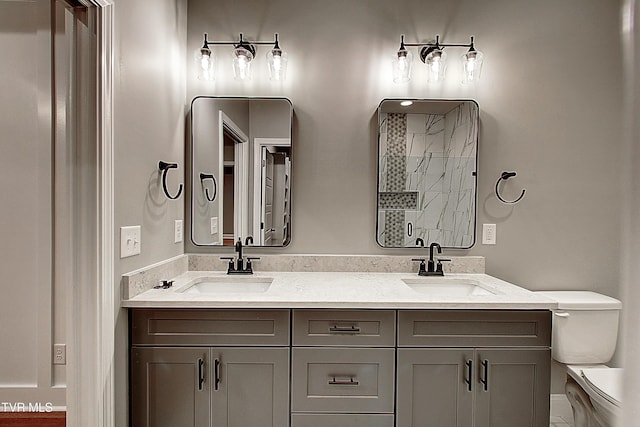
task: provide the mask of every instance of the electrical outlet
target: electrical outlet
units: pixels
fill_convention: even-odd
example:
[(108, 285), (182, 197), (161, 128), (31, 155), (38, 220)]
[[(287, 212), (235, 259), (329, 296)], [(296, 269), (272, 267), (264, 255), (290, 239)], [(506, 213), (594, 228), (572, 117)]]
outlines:
[(64, 344), (54, 344), (53, 349), (53, 364), (60, 365), (65, 365), (66, 363), (66, 345)]
[(214, 235), (218, 233), (218, 217), (211, 217), (210, 222), (210, 234)]
[(141, 252), (141, 226), (128, 226), (126, 227), (121, 227), (121, 251), (120, 257), (124, 258), (140, 254)]
[(483, 224), (482, 244), (489, 245), (495, 245), (496, 243), (496, 234), (497, 230), (496, 228), (496, 224)]
[(182, 242), (183, 238), (183, 221), (181, 220), (175, 220), (174, 227), (174, 243), (177, 243)]

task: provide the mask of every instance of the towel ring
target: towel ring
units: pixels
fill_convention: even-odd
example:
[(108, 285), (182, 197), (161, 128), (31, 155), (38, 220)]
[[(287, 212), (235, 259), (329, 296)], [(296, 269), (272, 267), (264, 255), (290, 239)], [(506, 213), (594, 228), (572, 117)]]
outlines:
[(169, 170), (174, 168), (178, 168), (178, 163), (168, 163), (161, 160), (158, 165), (160, 171), (162, 171), (162, 184), (164, 193), (166, 197), (172, 200), (177, 199), (181, 195), (183, 188), (183, 184), (180, 184), (177, 194), (175, 196), (171, 196), (167, 188), (167, 174)]
[[(199, 176), (203, 187), (204, 189), (206, 199), (210, 202), (214, 202), (217, 195), (217, 184), (214, 175), (210, 174), (206, 174), (201, 172)], [(209, 189), (210, 188), (206, 187), (204, 181), (207, 179), (211, 179), (213, 188), (212, 193), (213, 191), (213, 196), (210, 196)]]
[(497, 197), (502, 203), (509, 204), (513, 204), (518, 203), (524, 196), (526, 191), (527, 190), (523, 189), (519, 197), (512, 201), (508, 201), (503, 198), (500, 193), (499, 188), (500, 183), (504, 180), (505, 181), (512, 177), (516, 176), (516, 171), (508, 172), (504, 171), (501, 175), (497, 181), (495, 187), (495, 193)]

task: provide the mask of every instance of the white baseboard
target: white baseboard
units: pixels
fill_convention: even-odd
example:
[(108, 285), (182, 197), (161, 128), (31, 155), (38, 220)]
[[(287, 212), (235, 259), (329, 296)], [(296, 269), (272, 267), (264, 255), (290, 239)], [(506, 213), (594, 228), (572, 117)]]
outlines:
[(565, 420), (573, 420), (573, 414), (571, 405), (567, 398), (565, 394), (551, 394), (550, 403), (551, 408), (550, 409), (551, 417), (560, 417)]

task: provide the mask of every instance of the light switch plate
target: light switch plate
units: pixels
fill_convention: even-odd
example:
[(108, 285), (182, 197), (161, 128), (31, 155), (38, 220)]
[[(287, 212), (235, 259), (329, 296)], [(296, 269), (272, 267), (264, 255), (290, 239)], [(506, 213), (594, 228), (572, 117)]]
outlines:
[(175, 220), (174, 227), (174, 243), (177, 243), (182, 242), (183, 238), (183, 221), (181, 220)]
[(125, 227), (121, 227), (121, 251), (120, 257), (124, 258), (140, 254), (141, 252), (141, 226), (127, 226)]
[(214, 235), (218, 233), (218, 217), (211, 217), (210, 224), (210, 234)]
[(496, 243), (496, 234), (497, 230), (496, 228), (496, 224), (483, 224), (482, 244), (489, 245), (495, 245)]

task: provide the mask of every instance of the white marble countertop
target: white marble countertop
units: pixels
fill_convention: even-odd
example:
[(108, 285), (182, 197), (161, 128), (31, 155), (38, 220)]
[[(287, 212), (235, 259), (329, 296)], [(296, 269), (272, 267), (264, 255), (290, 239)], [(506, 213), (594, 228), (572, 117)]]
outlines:
[[(150, 289), (122, 302), (122, 306), (128, 308), (330, 308), (445, 309), (551, 309), (557, 307), (557, 303), (538, 294), (486, 274), (448, 274), (443, 277), (431, 277), (423, 278), (411, 273), (349, 272), (261, 272), (248, 276), (230, 276), (220, 271), (189, 271), (175, 278), (173, 287), (166, 289)], [(221, 291), (214, 293), (197, 293), (185, 292), (194, 282), (207, 279), (219, 282), (231, 281), (233, 286), (244, 286), (243, 280), (256, 281), (272, 281), (267, 290), (260, 292), (249, 292)], [(444, 293), (435, 294), (416, 291), (403, 281), (416, 279), (439, 283), (444, 286), (465, 283), (472, 283), (485, 290), (482, 295), (451, 295)]]

